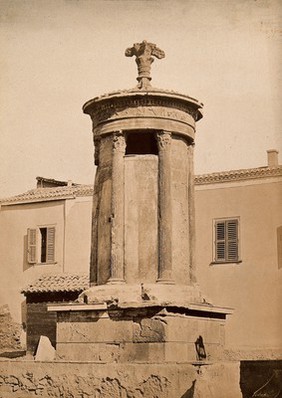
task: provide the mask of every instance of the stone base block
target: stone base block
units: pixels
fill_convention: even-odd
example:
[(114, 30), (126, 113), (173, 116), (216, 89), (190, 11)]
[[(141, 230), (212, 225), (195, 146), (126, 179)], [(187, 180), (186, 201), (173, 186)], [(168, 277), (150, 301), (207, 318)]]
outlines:
[(128, 307), (129, 305), (134, 303), (139, 306), (143, 304), (154, 305), (161, 305), (174, 304), (180, 306), (187, 306), (192, 303), (203, 303), (204, 300), (197, 285), (170, 285), (158, 283), (152, 284), (145, 283), (147, 284), (110, 284), (94, 286), (85, 291), (80, 295), (79, 300), (81, 303), (94, 304), (100, 303), (115, 304)]
[(222, 355), (224, 342), (224, 317), (219, 314), (216, 318), (214, 313), (210, 314), (203, 312), (201, 317), (198, 311), (185, 310), (181, 308), (163, 307), (158, 306), (154, 307), (125, 308), (90, 310), (58, 311), (57, 324), (57, 358), (73, 361), (85, 360), (90, 361), (113, 362), (141, 362), (154, 363), (179, 362), (183, 363), (201, 360), (207, 361), (219, 359)]

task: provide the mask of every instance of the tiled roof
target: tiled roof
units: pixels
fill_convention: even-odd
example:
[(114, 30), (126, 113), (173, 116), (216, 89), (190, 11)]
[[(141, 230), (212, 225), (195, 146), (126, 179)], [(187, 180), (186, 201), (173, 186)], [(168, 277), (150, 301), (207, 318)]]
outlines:
[(62, 292), (77, 292), (85, 290), (89, 287), (89, 276), (85, 274), (78, 275), (68, 274), (55, 274), (53, 275), (44, 275), (35, 280), (35, 281), (24, 288), (21, 292), (26, 295), (32, 293), (39, 293)]
[(274, 167), (264, 167), (245, 169), (226, 171), (195, 176), (195, 185), (222, 183), (225, 182), (238, 181), (254, 179), (273, 177), (282, 176), (282, 166), (276, 166)]
[(77, 186), (81, 184), (74, 183), (70, 180), (68, 181), (64, 181), (51, 178), (42, 177), (38, 176), (37, 178), (36, 176), (37, 184), (37, 188), (53, 187), (60, 186)]
[(70, 186), (43, 188), (39, 188), (33, 189), (24, 193), (7, 198), (1, 200), (1, 205), (6, 205), (19, 203), (25, 203), (46, 201), (63, 199), (70, 198), (74, 198), (78, 196), (93, 196), (93, 185), (79, 185), (77, 186)]
[[(74, 185), (72, 186), (62, 186), (46, 188), (37, 188), (24, 193), (0, 200), (0, 205), (9, 205), (21, 203), (27, 203), (67, 199), (73, 199), (79, 196), (93, 196), (93, 185)], [(225, 171), (195, 176), (195, 185), (200, 185), (239, 181), (257, 179), (282, 176), (282, 166), (268, 167), (263, 167)]]

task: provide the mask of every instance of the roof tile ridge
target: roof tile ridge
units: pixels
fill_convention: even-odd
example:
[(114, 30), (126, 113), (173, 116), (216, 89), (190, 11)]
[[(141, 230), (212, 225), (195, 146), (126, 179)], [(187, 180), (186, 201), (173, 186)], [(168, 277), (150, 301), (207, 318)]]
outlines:
[(195, 177), (195, 183), (197, 184), (204, 183), (208, 183), (225, 181), (246, 179), (256, 177), (273, 176), (282, 175), (282, 164), (277, 166), (265, 166), (253, 168), (238, 169), (209, 173), (197, 175)]
[(0, 199), (0, 203), (6, 203), (17, 201), (23, 201), (29, 199), (36, 199), (60, 196), (66, 195), (66, 194), (70, 195), (74, 195), (75, 191), (78, 188), (75, 186), (72, 187), (68, 186), (56, 186), (58, 187), (35, 188), (19, 194), (8, 197), (5, 197)]

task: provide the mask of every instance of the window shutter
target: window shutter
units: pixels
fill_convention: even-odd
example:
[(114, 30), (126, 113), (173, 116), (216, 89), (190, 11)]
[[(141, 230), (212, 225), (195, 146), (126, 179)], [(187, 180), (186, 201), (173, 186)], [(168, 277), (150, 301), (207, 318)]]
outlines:
[(226, 221), (227, 237), (227, 260), (230, 261), (237, 261), (238, 259), (238, 220), (228, 220), (230, 221)]
[(216, 261), (224, 261), (225, 257), (225, 222), (216, 222), (215, 226), (216, 232), (215, 230), (216, 238)]
[(54, 262), (55, 260), (55, 227), (48, 227), (47, 230), (47, 243), (46, 258), (46, 262)]
[(239, 253), (238, 246), (239, 248), (238, 234), (239, 228), (238, 223), (238, 219), (231, 219), (227, 220), (221, 220), (215, 222), (215, 262), (234, 262), (238, 261), (239, 257)]
[(37, 234), (36, 229), (30, 229), (30, 227), (27, 231), (27, 242), (28, 240), (27, 247), (28, 245), (27, 253), (27, 257), (28, 263), (33, 264), (37, 262), (36, 253), (37, 253), (36, 244), (36, 238)]

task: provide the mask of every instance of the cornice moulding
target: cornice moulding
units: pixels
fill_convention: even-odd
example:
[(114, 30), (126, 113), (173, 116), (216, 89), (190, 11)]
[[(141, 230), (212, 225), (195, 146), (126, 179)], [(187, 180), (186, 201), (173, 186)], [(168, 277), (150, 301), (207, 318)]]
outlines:
[(237, 181), (256, 179), (282, 176), (282, 165), (277, 167), (266, 167), (246, 169), (235, 170), (224, 172), (220, 172), (195, 176), (195, 185), (201, 185)]

